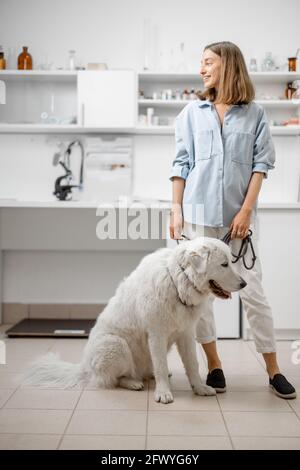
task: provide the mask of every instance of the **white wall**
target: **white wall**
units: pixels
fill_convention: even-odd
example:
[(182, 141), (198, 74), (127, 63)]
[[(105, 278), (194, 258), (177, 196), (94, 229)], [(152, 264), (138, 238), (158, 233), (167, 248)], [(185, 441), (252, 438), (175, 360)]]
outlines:
[[(0, 0), (0, 42), (6, 52), (9, 47), (14, 47), (17, 55), (23, 45), (27, 45), (34, 61), (34, 66), (38, 66), (46, 57), (53, 62), (55, 67), (65, 67), (68, 49), (75, 49), (80, 63), (85, 66), (89, 62), (106, 62), (110, 68), (133, 68), (139, 71), (143, 66), (143, 22), (145, 18), (151, 19), (152, 43), (151, 66), (156, 69), (159, 63), (159, 53), (162, 54), (164, 69), (170, 64), (170, 50), (174, 49), (174, 63), (178, 63), (179, 42), (185, 42), (189, 70), (197, 73), (203, 47), (210, 42), (229, 40), (239, 44), (248, 62), (250, 57), (256, 57), (259, 64), (267, 51), (272, 51), (278, 62), (282, 63), (300, 47), (299, 28), (300, 0), (254, 0), (250, 1), (232, 0), (216, 0), (212, 3), (196, 0), (105, 0)], [(52, 167), (53, 141), (47, 143), (47, 137), (39, 136), (0, 136), (0, 182), (9, 181), (12, 192), (6, 196), (14, 197), (18, 185), (23, 185), (23, 197), (31, 195), (33, 184), (36, 189), (36, 198), (47, 198), (48, 192), (52, 191), (57, 170)], [(27, 255), (15, 253), (6, 253), (4, 260), (3, 301), (26, 301), (49, 302), (49, 286), (44, 280), (57, 285), (57, 266), (51, 253), (44, 253), (40, 258), (40, 264), (45, 269), (35, 281), (35, 290), (27, 283), (20, 289), (26, 271), (24, 262), (33, 268), (37, 262), (37, 254)], [(150, 188), (161, 189), (162, 198), (169, 192), (169, 181), (163, 182), (163, 176), (172, 160), (172, 148), (171, 137), (161, 137), (159, 141), (154, 142), (153, 136), (142, 138), (138, 136), (135, 141), (135, 190), (137, 194), (145, 187), (143, 183), (148, 181), (151, 168), (159, 167), (155, 184)], [(52, 290), (51, 297), (53, 302), (88, 301), (91, 294), (91, 302), (104, 301), (112, 292), (90, 289), (89, 269), (82, 271), (82, 292), (75, 288), (73, 298), (71, 284), (65, 294), (63, 290)], [(70, 254), (59, 253), (59, 279), (69, 275)], [(114, 272), (117, 283), (127, 271), (128, 262), (121, 270)], [(79, 266), (82, 260), (79, 253), (72, 266)], [(76, 282), (80, 285), (80, 271), (76, 271)], [(94, 264), (91, 273), (99, 274)], [(14, 275), (17, 271), (18, 282), (14, 283)], [(131, 258), (138, 262), (139, 256), (135, 255)], [(9, 173), (3, 173), (4, 169), (10, 169)]]
[(191, 70), (197, 69), (202, 48), (208, 43), (221, 40), (235, 41), (241, 48), (247, 59), (253, 56), (261, 59), (266, 51), (272, 51), (280, 61), (294, 54), (300, 45), (299, 32), (300, 2), (296, 0), (225, 0), (215, 0), (211, 3), (203, 0), (126, 0), (0, 0), (0, 19), (1, 43), (5, 48), (15, 46), (19, 52), (22, 45), (28, 45), (36, 63), (40, 62), (46, 52), (56, 66), (65, 66), (68, 49), (75, 49), (84, 66), (88, 61), (106, 61), (111, 68), (141, 68), (143, 64), (142, 38), (143, 34), (143, 18), (150, 18), (153, 32), (156, 37), (153, 49), (161, 51), (167, 56), (172, 47), (177, 54), (180, 42), (185, 41)]

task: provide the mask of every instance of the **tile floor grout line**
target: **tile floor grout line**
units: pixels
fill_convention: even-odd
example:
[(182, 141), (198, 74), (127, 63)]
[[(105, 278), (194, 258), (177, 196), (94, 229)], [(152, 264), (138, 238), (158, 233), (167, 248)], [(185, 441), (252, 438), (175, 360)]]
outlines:
[[(151, 437), (156, 436), (166, 437), (170, 436), (191, 437), (213, 437), (222, 438), (227, 437), (226, 435), (214, 434), (161, 434), (150, 434)], [(104, 433), (84, 434), (73, 433), (66, 436), (104, 436), (115, 437), (113, 436), (122, 437), (141, 437), (144, 435), (142, 434), (110, 434)], [(290, 437), (298, 437), (296, 436), (287, 436)], [(29, 433), (32, 434), (39, 434), (37, 433)], [(269, 437), (273, 437), (271, 436), (266, 436)], [(280, 437), (282, 436), (278, 436), (276, 437)], [(1, 432), (0, 435), (1, 437)], [(9, 433), (4, 433), (7, 434)]]
[(4, 402), (0, 408), (0, 409), (4, 409), (5, 405), (7, 404), (10, 399), (14, 394), (16, 390), (12, 389), (8, 389), (12, 391), (12, 392), (9, 396), (5, 402), (4, 400)]
[[(172, 412), (185, 413), (215, 413), (219, 411), (216, 409), (180, 409), (170, 408), (167, 410), (154, 409), (148, 410), (151, 412), (168, 413)], [(292, 410), (268, 410), (264, 409), (260, 410), (245, 410), (229, 409), (224, 410), (224, 412), (249, 413), (276, 413), (280, 414), (285, 413), (292, 414)], [(92, 409), (77, 409), (77, 411), (90, 412), (90, 411), (97, 412), (97, 411), (101, 412), (105, 411), (116, 412), (124, 411), (129, 412), (142, 412), (147, 411), (142, 409), (134, 409), (122, 408), (118, 409), (104, 408), (94, 408)], [(74, 408), (32, 408), (12, 407), (2, 409), (6, 410), (13, 410), (36, 411), (74, 411)]]
[(67, 429), (73, 416), (79, 402), (82, 395), (84, 391), (84, 389), (82, 389), (81, 393), (80, 393), (76, 403), (73, 409), (69, 419), (66, 425), (58, 443), (56, 450), (59, 450), (59, 448), (65, 435)]
[[(240, 434), (233, 434), (229, 436), (235, 438), (245, 438), (245, 439), (250, 437), (255, 438), (265, 438), (296, 439), (300, 440), (300, 435), (274, 435)], [(152, 437), (156, 436), (157, 437), (194, 437), (198, 438), (201, 437), (206, 438), (204, 437), (224, 438), (229, 437), (223, 434), (151, 434), (148, 436)], [(66, 436), (67, 437), (79, 436), (90, 437), (100, 436), (111, 437), (143, 437), (143, 434), (113, 434), (101, 433), (83, 434), (73, 433)], [(56, 432), (53, 433), (49, 432), (44, 433), (32, 431), (28, 433), (20, 432), (0, 432), (0, 437), (3, 435), (27, 435), (40, 436), (38, 435), (62, 436)]]
[[(147, 450), (148, 442), (148, 432), (149, 414), (149, 402), (150, 396), (149, 398), (150, 392), (150, 380), (148, 380), (147, 383), (147, 390), (148, 388), (147, 399), (146, 416), (146, 420), (145, 437), (145, 442), (144, 450)], [(151, 392), (152, 394), (152, 389)]]
[(216, 394), (216, 397), (219, 408), (219, 413), (220, 411), (221, 415), (226, 431), (231, 444), (232, 450), (235, 450), (234, 444), (229, 431), (225, 418), (223, 414), (223, 412), (218, 398), (218, 394)]
[(291, 405), (289, 402), (288, 404), (298, 419), (300, 420), (300, 411), (299, 414), (298, 413)]

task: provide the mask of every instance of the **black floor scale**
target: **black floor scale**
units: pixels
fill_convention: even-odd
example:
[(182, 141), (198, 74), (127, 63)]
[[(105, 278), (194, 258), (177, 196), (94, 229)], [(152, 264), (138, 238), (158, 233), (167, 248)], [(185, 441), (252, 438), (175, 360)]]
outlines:
[(24, 319), (6, 331), (5, 334), (9, 337), (43, 337), (84, 338), (89, 336), (90, 331), (94, 325), (96, 320), (89, 319), (85, 320), (77, 319)]

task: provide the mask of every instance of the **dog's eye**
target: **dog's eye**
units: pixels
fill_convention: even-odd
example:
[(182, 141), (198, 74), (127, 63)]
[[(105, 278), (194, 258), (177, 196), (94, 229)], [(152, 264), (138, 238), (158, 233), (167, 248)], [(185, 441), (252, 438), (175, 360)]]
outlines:
[(220, 265), (223, 267), (228, 267), (228, 262), (225, 262)]

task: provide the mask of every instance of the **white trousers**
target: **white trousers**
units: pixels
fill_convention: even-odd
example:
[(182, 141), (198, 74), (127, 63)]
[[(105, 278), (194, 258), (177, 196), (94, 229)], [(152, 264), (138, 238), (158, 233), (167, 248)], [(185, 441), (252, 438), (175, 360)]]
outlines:
[[(247, 286), (239, 292), (243, 307), (243, 311), (246, 313), (252, 332), (256, 348), (259, 353), (268, 353), (276, 351), (276, 344), (273, 323), (272, 312), (265, 296), (262, 284), (262, 275), (261, 264), (259, 258), (257, 242), (256, 227), (257, 219), (249, 226), (253, 233), (252, 238), (253, 247), (257, 257), (254, 268), (250, 270), (245, 269), (241, 258), (234, 266), (243, 279), (247, 282)], [(216, 330), (213, 309), (214, 296), (209, 296), (208, 300), (197, 326), (196, 331), (196, 340), (202, 344), (204, 344), (216, 341)], [(214, 227), (202, 226), (185, 222), (183, 232), (190, 240), (198, 236), (210, 237), (221, 239), (229, 231), (229, 227), (222, 227), (218, 228)], [(235, 239), (230, 242), (230, 247), (233, 253), (237, 254), (241, 245), (241, 239)], [(247, 266), (251, 264), (251, 251), (249, 247), (246, 257)]]

